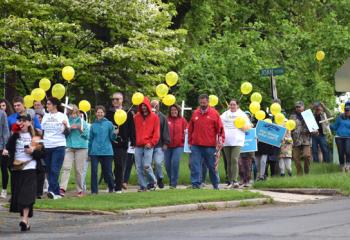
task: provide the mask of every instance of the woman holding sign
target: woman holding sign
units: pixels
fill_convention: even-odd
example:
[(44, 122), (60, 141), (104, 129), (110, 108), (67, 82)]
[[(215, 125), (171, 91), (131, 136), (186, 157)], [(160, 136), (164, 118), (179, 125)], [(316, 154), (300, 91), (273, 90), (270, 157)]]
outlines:
[(225, 111), (221, 116), (221, 119), (223, 123), (225, 135), (225, 140), (223, 146), (224, 153), (227, 160), (227, 167), (228, 181), (231, 181), (227, 188), (239, 188), (239, 183), (237, 182), (238, 174), (238, 161), (241, 147), (244, 145), (245, 137), (245, 131), (250, 128), (249, 122), (250, 122), (246, 114), (239, 108), (239, 104), (237, 100), (233, 99), (230, 102), (229, 110)]

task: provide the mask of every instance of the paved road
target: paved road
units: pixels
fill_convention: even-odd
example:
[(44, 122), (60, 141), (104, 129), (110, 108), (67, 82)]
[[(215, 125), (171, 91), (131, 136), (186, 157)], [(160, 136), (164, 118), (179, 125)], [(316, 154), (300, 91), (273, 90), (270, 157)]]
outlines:
[(86, 240), (95, 239), (139, 239), (148, 240), (165, 239), (169, 240), (192, 239), (242, 239), (246, 240), (281, 239), (291, 239), (295, 240), (304, 239), (350, 239), (350, 199), (343, 198), (303, 204), (269, 206), (250, 208), (244, 208), (221, 211), (208, 211), (145, 217), (109, 216), (83, 216), (60, 214), (36, 213), (32, 223), (32, 231), (27, 234), (18, 233), (17, 224), (18, 220), (16, 215), (7, 213), (4, 209), (0, 210), (0, 239), (66, 239), (82, 239)]

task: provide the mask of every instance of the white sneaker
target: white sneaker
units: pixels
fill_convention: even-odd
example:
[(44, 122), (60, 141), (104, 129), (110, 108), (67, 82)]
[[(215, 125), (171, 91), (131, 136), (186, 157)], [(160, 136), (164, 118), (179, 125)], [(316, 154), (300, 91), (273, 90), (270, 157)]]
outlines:
[(115, 191), (116, 194), (121, 194), (122, 192), (120, 189), (119, 191)]
[(53, 199), (56, 200), (61, 199), (63, 197), (59, 195), (54, 195)]
[(55, 195), (53, 192), (48, 192), (47, 195), (49, 199), (54, 199)]
[(6, 189), (2, 189), (0, 197), (4, 199), (8, 198), (7, 197), (7, 190)]

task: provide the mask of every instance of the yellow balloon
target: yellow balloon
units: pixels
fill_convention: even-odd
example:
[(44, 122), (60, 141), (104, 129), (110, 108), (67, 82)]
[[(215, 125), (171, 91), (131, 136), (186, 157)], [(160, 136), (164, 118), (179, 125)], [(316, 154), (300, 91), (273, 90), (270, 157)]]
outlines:
[(282, 113), (278, 113), (274, 116), (275, 118), (275, 123), (279, 124), (277, 125), (282, 125), (284, 123), (285, 117)]
[(264, 111), (260, 110), (255, 113), (255, 117), (257, 120), (261, 120), (265, 119), (266, 115)]
[(62, 99), (64, 97), (65, 93), (65, 87), (63, 85), (58, 83), (58, 84), (53, 85), (51, 92), (52, 92), (52, 96), (58, 99)]
[(45, 91), (49, 90), (51, 86), (51, 84), (50, 80), (46, 78), (42, 78), (39, 83), (39, 87)]
[(218, 97), (215, 95), (210, 95), (209, 98), (209, 106), (214, 107), (218, 104)]
[(263, 120), (268, 123), (272, 123), (272, 120), (270, 118), (267, 118)]
[(62, 70), (62, 76), (66, 81), (70, 81), (74, 78), (75, 72), (74, 68), (70, 66), (65, 66)]
[(24, 104), (26, 108), (30, 108), (32, 107), (34, 102), (34, 98), (30, 95), (26, 95), (24, 98)]
[(256, 102), (252, 102), (249, 107), (250, 112), (253, 114), (254, 114), (258, 111), (260, 110), (260, 103)]
[(295, 129), (296, 127), (296, 122), (293, 120), (289, 120), (285, 123), (287, 124), (285, 125), (287, 129), (291, 131)]
[(36, 88), (32, 90), (31, 95), (35, 101), (40, 101), (44, 99), (46, 95), (45, 91), (43, 89), (39, 88)]
[(169, 91), (169, 87), (165, 84), (159, 84), (156, 88), (156, 92), (157, 96), (161, 98), (166, 96), (167, 95)]
[(242, 94), (246, 95), (250, 93), (251, 92), (253, 88), (251, 83), (247, 82), (245, 82), (241, 85), (241, 89), (240, 87)]
[(345, 103), (341, 103), (340, 105), (340, 109), (343, 114), (345, 110)]
[(235, 117), (234, 124), (236, 127), (237, 128), (243, 128), (245, 126), (246, 122), (244, 118), (242, 117), (237, 117), (236, 119)]
[(119, 109), (115, 112), (114, 117), (115, 123), (119, 126), (120, 126), (126, 122), (127, 118), (127, 114), (124, 110), (120, 109)]
[(90, 111), (91, 107), (91, 103), (90, 105), (89, 101), (85, 100), (83, 100), (79, 102), (79, 110), (81, 110), (85, 112), (86, 112)]
[(322, 51), (317, 51), (316, 56), (316, 58), (319, 62), (320, 61), (324, 60), (325, 56), (325, 53)]
[(170, 87), (176, 85), (176, 84), (178, 80), (178, 76), (176, 72), (170, 71), (172, 72), (168, 72), (165, 77), (166, 78), (166, 82)]
[(175, 96), (171, 94), (169, 94), (165, 96), (162, 100), (162, 102), (165, 104), (163, 105), (169, 106), (173, 106), (171, 105), (175, 104), (176, 100)]
[(275, 115), (281, 112), (281, 107), (279, 103), (273, 103), (272, 105), (271, 103), (270, 110), (273, 115)]
[(254, 92), (251, 96), (250, 98), (251, 102), (256, 102), (261, 103), (262, 99), (262, 95), (260, 93), (256, 92)]
[(144, 99), (144, 95), (142, 93), (138, 92), (134, 93), (132, 97), (132, 101), (133, 105), (141, 105), (139, 104), (143, 103)]

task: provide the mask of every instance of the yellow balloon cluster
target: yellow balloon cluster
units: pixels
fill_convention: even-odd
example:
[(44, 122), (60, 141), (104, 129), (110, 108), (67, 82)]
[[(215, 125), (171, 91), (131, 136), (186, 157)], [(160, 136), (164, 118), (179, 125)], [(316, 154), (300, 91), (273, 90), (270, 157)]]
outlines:
[(132, 101), (133, 105), (141, 105), (139, 104), (143, 103), (144, 99), (144, 95), (142, 93), (138, 92), (134, 93), (132, 97)]
[(46, 78), (42, 78), (39, 83), (39, 87), (45, 91), (48, 91), (50, 89), (51, 85), (51, 84), (50, 80)]
[(215, 95), (209, 95), (209, 106), (214, 107), (218, 104), (218, 100), (219, 101), (217, 96)]
[(91, 103), (90, 105), (89, 101), (85, 100), (83, 100), (79, 102), (79, 110), (86, 112), (90, 111), (91, 107)]
[(251, 92), (253, 88), (251, 83), (249, 82), (246, 82), (242, 83), (242, 84), (240, 89), (242, 94), (246, 95), (250, 93)]
[(251, 102), (256, 102), (261, 103), (262, 99), (262, 95), (258, 92), (254, 92), (251, 96), (250, 98)]
[(260, 103), (256, 102), (252, 102), (249, 107), (250, 112), (253, 114), (254, 114), (260, 110)]
[(51, 92), (53, 97), (54, 97), (58, 99), (62, 99), (64, 97), (65, 93), (65, 91), (66, 91), (64, 86), (61, 84), (56, 84), (54, 85), (53, 86)]
[(274, 116), (275, 118), (275, 123), (279, 124), (277, 125), (282, 125), (284, 123), (285, 117), (282, 113), (278, 113)]
[(176, 84), (178, 80), (178, 76), (176, 72), (171, 71), (167, 73), (165, 77), (166, 81), (166, 82), (170, 87), (176, 85)]
[(159, 84), (156, 88), (156, 93), (159, 98), (163, 98), (164, 97), (168, 94), (169, 90), (169, 87), (165, 84)]
[(293, 120), (288, 120), (285, 125), (287, 129), (291, 131), (295, 129), (296, 127), (296, 122)]
[(115, 112), (114, 117), (115, 123), (119, 126), (120, 126), (126, 122), (127, 118), (127, 114), (124, 110), (120, 109), (119, 109)]
[(281, 107), (279, 103), (273, 103), (272, 105), (271, 103), (270, 109), (271, 113), (275, 116), (277, 114), (281, 112)]
[(34, 98), (30, 95), (26, 95), (24, 98), (24, 104), (26, 108), (30, 108), (32, 107), (34, 102)]
[(261, 120), (265, 119), (266, 115), (264, 111), (260, 110), (255, 113), (255, 117), (257, 120)]
[(75, 72), (74, 68), (70, 66), (65, 66), (62, 70), (62, 76), (65, 80), (69, 82), (70, 81), (74, 78)]
[(325, 55), (324, 51), (317, 51), (316, 55), (316, 59), (320, 62), (320, 61), (324, 60), (325, 56)]
[(246, 122), (246, 120), (242, 117), (237, 117), (236, 119), (235, 117), (234, 124), (236, 127), (237, 128), (243, 128), (245, 126)]
[(40, 101), (44, 99), (46, 95), (45, 91), (43, 89), (39, 88), (36, 88), (32, 90), (31, 95), (35, 101)]
[(169, 106), (173, 106), (171, 105), (175, 104), (176, 100), (175, 96), (171, 94), (169, 94), (165, 96), (162, 100), (162, 102), (165, 104), (163, 105)]

